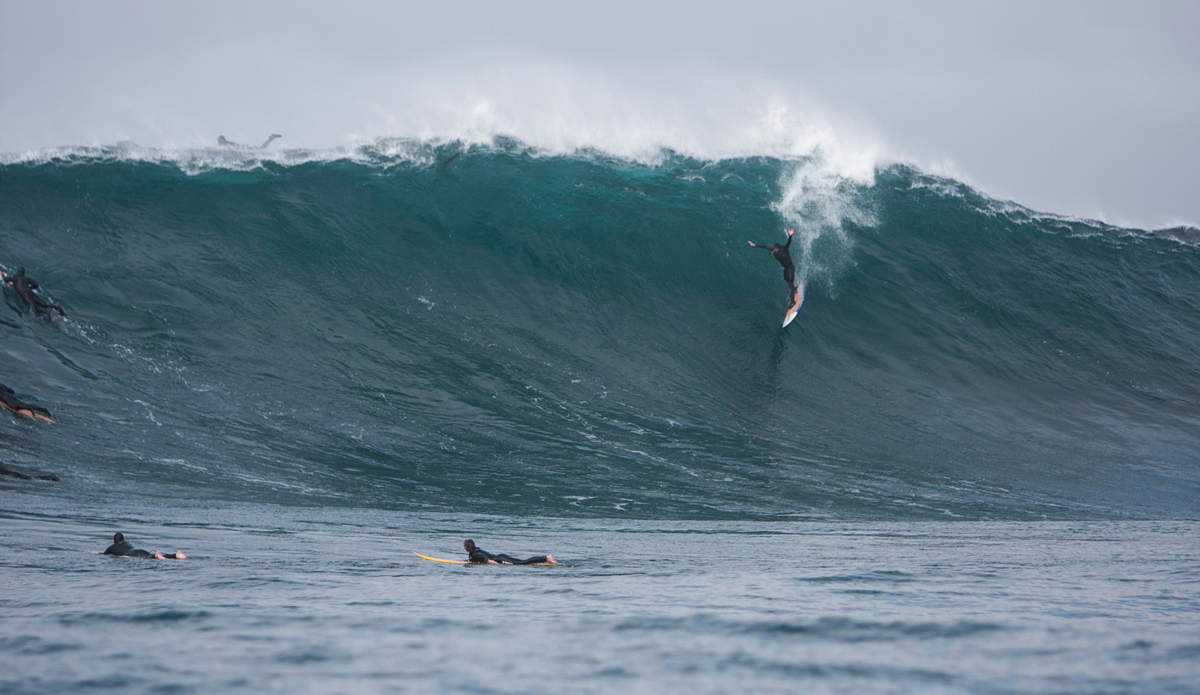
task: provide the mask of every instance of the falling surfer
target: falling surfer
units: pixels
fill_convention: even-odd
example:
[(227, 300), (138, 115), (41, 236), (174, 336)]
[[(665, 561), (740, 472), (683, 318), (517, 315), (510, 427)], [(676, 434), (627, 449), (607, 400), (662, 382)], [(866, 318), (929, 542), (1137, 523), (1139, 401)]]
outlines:
[[(219, 135), (218, 140), (218, 145), (226, 147), (235, 147), (239, 148), (244, 146), (240, 144), (226, 139), (223, 135)], [(260, 149), (264, 149), (276, 139), (283, 137), (279, 134), (271, 134), (267, 140), (260, 146)]]
[(790, 304), (782, 325), (786, 327), (794, 319), (804, 300), (804, 283), (796, 281), (794, 264), (790, 255), (789, 249), (795, 230), (790, 228), (787, 232), (788, 239), (785, 244), (777, 243), (769, 246), (748, 241), (750, 246), (769, 250), (775, 258), (783, 267), (785, 281), (788, 285), (790, 293), (789, 298)]

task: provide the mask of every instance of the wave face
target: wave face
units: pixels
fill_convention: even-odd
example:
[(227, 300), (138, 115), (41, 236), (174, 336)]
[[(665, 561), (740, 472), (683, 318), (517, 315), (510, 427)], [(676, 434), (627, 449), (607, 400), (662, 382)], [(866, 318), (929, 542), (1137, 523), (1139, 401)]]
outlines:
[[(409, 141), (381, 142), (337, 157), (281, 152), (276, 160), (204, 152), (150, 156), (113, 148), (14, 160), (0, 165), (0, 264), (26, 267), (70, 320), (39, 321), (6, 290), (0, 380), (57, 415), (59, 426), (15, 420), (4, 425), (5, 456), (14, 467), (53, 470), (64, 477), (63, 494), (168, 494), (278, 502), (469, 510), (481, 513), (689, 518), (995, 518), (1196, 515), (1200, 490), (1200, 231), (1188, 228), (1145, 232), (1034, 213), (901, 164), (880, 168), (870, 180), (843, 178), (814, 156), (701, 160), (665, 151), (652, 162), (635, 162), (589, 151), (555, 156), (500, 137), (490, 145)], [(745, 243), (782, 241), (787, 226), (799, 230), (792, 250), (809, 295), (796, 323), (781, 331), (787, 291), (775, 260)]]

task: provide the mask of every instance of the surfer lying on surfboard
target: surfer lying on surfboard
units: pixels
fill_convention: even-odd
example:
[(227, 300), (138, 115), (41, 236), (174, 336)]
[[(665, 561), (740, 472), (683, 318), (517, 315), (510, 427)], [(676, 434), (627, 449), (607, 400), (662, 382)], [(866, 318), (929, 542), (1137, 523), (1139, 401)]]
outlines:
[(127, 557), (135, 557), (161, 559), (174, 559), (183, 560), (187, 558), (182, 551), (176, 551), (170, 555), (165, 555), (159, 551), (152, 552), (140, 549), (136, 549), (129, 543), (125, 539), (122, 533), (115, 533), (112, 544), (102, 554), (109, 555)]
[(784, 272), (784, 278), (789, 287), (789, 309), (782, 325), (786, 327), (795, 316), (803, 301), (804, 295), (803, 283), (797, 283), (795, 276), (795, 267), (790, 254), (789, 249), (795, 230), (790, 228), (787, 232), (788, 239), (785, 244), (774, 244), (769, 246), (748, 241), (750, 246), (769, 250), (776, 259), (782, 265)]
[(17, 398), (13, 390), (0, 382), (0, 406), (1, 406), (16, 414), (49, 422), (55, 423), (49, 411), (42, 407), (25, 403)]
[(477, 547), (472, 539), (464, 540), (464, 549), (469, 553), (469, 564), (507, 564), (522, 565), (545, 564), (558, 564), (551, 555), (531, 557), (525, 560), (519, 560), (504, 554), (491, 554)]
[(60, 315), (65, 316), (63, 309), (60, 305), (47, 302), (34, 292), (38, 287), (38, 283), (28, 276), (24, 267), (18, 267), (16, 274), (10, 274), (0, 271), (0, 275), (3, 279), (4, 284), (11, 285), (14, 291), (20, 300), (35, 311), (37, 315), (50, 318), (50, 309), (58, 311)]

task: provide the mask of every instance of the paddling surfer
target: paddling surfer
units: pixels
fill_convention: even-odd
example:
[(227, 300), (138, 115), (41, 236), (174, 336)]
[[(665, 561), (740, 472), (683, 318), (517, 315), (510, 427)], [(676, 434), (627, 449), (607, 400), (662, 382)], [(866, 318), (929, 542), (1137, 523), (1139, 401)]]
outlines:
[(477, 547), (473, 540), (468, 539), (464, 541), (464, 549), (469, 553), (469, 562), (473, 564), (505, 564), (522, 565), (545, 564), (560, 564), (550, 555), (532, 557), (525, 560), (519, 560), (504, 554), (491, 554)]
[(58, 311), (61, 315), (65, 316), (63, 309), (60, 305), (47, 302), (33, 291), (38, 288), (38, 283), (26, 275), (26, 269), (19, 266), (15, 275), (3, 273), (3, 282), (11, 286), (20, 300), (41, 316), (49, 317), (51, 309)]
[(162, 559), (174, 559), (183, 560), (187, 558), (181, 551), (177, 551), (169, 555), (165, 555), (159, 551), (150, 552), (142, 549), (136, 549), (129, 543), (125, 539), (122, 533), (115, 533), (113, 540), (113, 544), (106, 549), (103, 554), (116, 556)]
[(56, 423), (47, 409), (38, 406), (25, 403), (17, 398), (13, 390), (0, 382), (0, 406), (5, 408), (16, 414), (49, 422)]

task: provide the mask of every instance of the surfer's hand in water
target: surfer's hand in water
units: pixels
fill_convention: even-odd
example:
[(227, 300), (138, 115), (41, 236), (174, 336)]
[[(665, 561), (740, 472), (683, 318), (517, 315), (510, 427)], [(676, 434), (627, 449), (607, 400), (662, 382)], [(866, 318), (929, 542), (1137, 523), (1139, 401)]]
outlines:
[(794, 229), (790, 229), (786, 232), (789, 237), (793, 235), (794, 235)]

